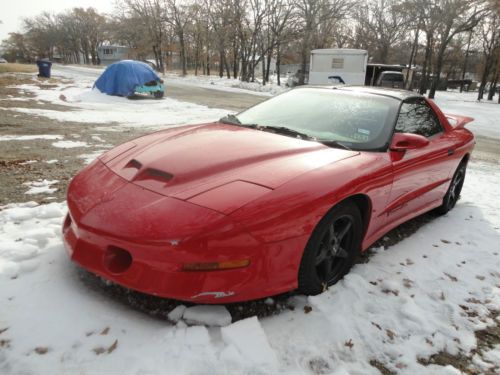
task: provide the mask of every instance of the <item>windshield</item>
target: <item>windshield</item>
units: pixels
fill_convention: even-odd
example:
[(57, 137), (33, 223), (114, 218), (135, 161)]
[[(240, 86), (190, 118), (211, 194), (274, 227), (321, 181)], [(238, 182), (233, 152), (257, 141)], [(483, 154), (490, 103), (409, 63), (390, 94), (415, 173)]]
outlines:
[(280, 132), (285, 135), (303, 138), (299, 134), (304, 134), (310, 139), (338, 146), (359, 150), (381, 150), (386, 148), (391, 134), (399, 104), (398, 100), (384, 96), (341, 90), (309, 88), (300, 88), (282, 94), (231, 117), (230, 123), (256, 127), (261, 126), (263, 130), (277, 128), (293, 130), (289, 132)]

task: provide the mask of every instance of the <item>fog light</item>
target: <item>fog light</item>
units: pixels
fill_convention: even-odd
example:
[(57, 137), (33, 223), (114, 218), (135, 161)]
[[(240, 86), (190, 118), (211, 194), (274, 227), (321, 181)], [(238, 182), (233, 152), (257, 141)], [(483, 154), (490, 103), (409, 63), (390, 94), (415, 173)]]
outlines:
[(131, 254), (127, 251), (123, 249), (116, 247), (110, 246), (104, 254), (103, 261), (104, 265), (110, 272), (116, 274), (125, 272), (129, 268), (132, 263), (132, 258)]
[(221, 262), (201, 263), (187, 263), (182, 265), (182, 271), (211, 271), (229, 269), (241, 268), (246, 267), (250, 264), (250, 260), (246, 259), (240, 260), (234, 260)]

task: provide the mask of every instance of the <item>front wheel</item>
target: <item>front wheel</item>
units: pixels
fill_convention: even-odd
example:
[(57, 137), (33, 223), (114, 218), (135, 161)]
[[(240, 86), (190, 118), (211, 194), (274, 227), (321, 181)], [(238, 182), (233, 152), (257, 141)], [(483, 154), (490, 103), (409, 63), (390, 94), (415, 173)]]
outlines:
[(435, 210), (439, 214), (445, 214), (453, 209), (460, 197), (460, 194), (464, 183), (466, 171), (466, 163), (462, 162), (458, 167), (453, 176), (449, 187), (447, 192), (444, 197), (442, 205)]
[(308, 295), (318, 294), (337, 282), (349, 271), (360, 251), (362, 235), (362, 220), (360, 212), (356, 205), (350, 202), (343, 202), (333, 208), (320, 222), (311, 235), (303, 255), (298, 276), (299, 292)]
[(156, 91), (155, 93), (154, 91), (154, 96), (156, 99), (160, 99), (163, 98), (164, 94), (164, 92), (162, 91)]

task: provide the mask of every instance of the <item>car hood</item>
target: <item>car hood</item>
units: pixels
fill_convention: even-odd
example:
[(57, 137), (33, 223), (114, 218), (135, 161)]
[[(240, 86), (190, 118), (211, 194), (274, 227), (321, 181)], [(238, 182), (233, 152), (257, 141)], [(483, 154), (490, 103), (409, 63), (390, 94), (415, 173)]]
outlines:
[(199, 195), (217, 188), (222, 189), (226, 199), (242, 190), (251, 190), (254, 196), (276, 188), (297, 176), (330, 163), (357, 155), (358, 152), (332, 148), (316, 142), (308, 141), (248, 128), (220, 123), (212, 123), (203, 125), (176, 128), (151, 134), (120, 146), (101, 157), (102, 161), (117, 174), (131, 182), (163, 195), (185, 200), (190, 200)]

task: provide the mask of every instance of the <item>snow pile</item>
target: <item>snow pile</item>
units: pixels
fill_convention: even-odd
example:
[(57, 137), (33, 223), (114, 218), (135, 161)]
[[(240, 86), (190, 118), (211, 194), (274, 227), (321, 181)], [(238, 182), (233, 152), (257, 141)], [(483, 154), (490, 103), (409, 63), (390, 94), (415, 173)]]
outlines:
[(183, 312), (183, 319), (187, 323), (191, 325), (223, 326), (228, 326), (231, 322), (231, 316), (228, 311), (224, 306), (208, 306), (201, 305), (188, 308)]
[(50, 194), (58, 190), (55, 188), (50, 187), (50, 186), (59, 182), (58, 180), (50, 180), (42, 179), (44, 180), (40, 180), (32, 182), (27, 182), (22, 185), (30, 186), (29, 190), (24, 193), (30, 195), (39, 194)]
[[(60, 232), (66, 209), (64, 202), (39, 206), (34, 203), (6, 205), (0, 208), (0, 341), (4, 343), (0, 350), (0, 373), (5, 374), (32, 373), (60, 373), (237, 374), (305, 374), (318, 373), (349, 374), (379, 374), (369, 361), (376, 360), (390, 370), (402, 374), (450, 374), (459, 372), (451, 367), (424, 366), (417, 360), (442, 351), (461, 356), (467, 355), (477, 345), (474, 331), (495, 324), (489, 312), (500, 309), (500, 204), (496, 195), (500, 181), (498, 166), (471, 162), (464, 188), (463, 197), (452, 212), (422, 227), (413, 235), (392, 247), (378, 249), (368, 263), (356, 265), (348, 276), (324, 293), (314, 297), (295, 296), (288, 301), (296, 309), (283, 311), (278, 315), (261, 319), (255, 317), (233, 323), (223, 306), (179, 306), (168, 314), (171, 323), (150, 318), (91, 289), (79, 280), (77, 272), (63, 248)], [(495, 347), (475, 355), (474, 362), (479, 373), (500, 365), (500, 347)]]

